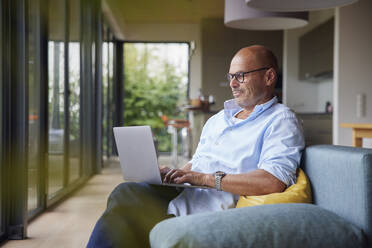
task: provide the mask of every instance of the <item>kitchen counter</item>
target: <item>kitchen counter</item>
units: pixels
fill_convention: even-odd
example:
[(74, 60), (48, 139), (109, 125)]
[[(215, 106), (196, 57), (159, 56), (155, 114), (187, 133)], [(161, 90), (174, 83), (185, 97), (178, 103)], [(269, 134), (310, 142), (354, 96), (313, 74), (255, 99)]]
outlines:
[(328, 115), (332, 116), (332, 113), (320, 112), (306, 112), (300, 113), (302, 112), (296, 112), (297, 115)]

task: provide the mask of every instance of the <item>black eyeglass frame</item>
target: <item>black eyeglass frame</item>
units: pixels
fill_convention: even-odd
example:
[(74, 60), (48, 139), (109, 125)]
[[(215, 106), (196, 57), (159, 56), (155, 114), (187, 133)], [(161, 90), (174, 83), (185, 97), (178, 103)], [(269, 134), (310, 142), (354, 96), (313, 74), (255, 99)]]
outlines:
[[(247, 74), (259, 71), (266, 70), (270, 69), (272, 67), (263, 67), (261, 68), (245, 72), (239, 72), (232, 74), (228, 73), (227, 72), (226, 77), (229, 82), (235, 78), (237, 82), (242, 83), (244, 83), (244, 75)], [(238, 76), (242, 76), (242, 80), (241, 82), (238, 78)]]

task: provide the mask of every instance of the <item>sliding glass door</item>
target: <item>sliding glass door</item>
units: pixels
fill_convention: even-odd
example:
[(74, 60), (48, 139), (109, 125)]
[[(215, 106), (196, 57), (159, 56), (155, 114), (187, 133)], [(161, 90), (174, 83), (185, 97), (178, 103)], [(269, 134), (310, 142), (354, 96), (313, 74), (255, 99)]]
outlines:
[(3, 235), (4, 231), (3, 226), (3, 194), (2, 195), (3, 190), (2, 189), (3, 183), (2, 179), (3, 175), (3, 167), (4, 169), (3, 162), (3, 113), (3, 51), (2, 53), (3, 45), (3, 27), (2, 29), (3, 23), (3, 13), (2, 15), (3, 9), (3, 1), (0, 1), (0, 240)]
[(66, 29), (65, 25), (66, 21), (66, 15), (65, 0), (54, 0), (53, 3), (49, 5), (49, 26), (48, 49), (48, 96), (48, 107), (49, 125), (48, 134), (49, 138), (48, 157), (48, 198), (52, 198), (56, 193), (64, 187), (64, 174), (65, 132), (65, 69), (65, 35)]
[[(124, 42), (124, 92), (125, 98), (121, 101), (124, 106), (124, 126), (139, 125), (148, 125), (152, 128), (157, 144), (158, 151), (163, 154), (169, 154), (172, 149), (171, 137), (163, 120), (178, 119), (186, 119), (186, 111), (181, 111), (187, 103), (187, 93), (189, 78), (189, 45), (185, 42), (174, 43), (170, 42), (159, 42), (155, 43), (149, 42)], [(183, 146), (187, 153), (187, 145)], [(147, 93), (151, 91), (151, 98)], [(183, 140), (187, 144), (186, 137)]]
[(74, 183), (82, 177), (81, 160), (81, 96), (80, 92), (81, 84), (81, 61), (80, 15), (81, 11), (80, 6), (80, 1), (66, 0), (56, 0), (50, 8), (49, 17), (49, 35), (48, 48), (49, 56), (48, 60), (49, 72), (49, 103), (49, 137), (48, 160), (48, 194), (49, 198), (54, 197), (58, 191), (67, 189), (69, 185)]
[(28, 140), (28, 208), (29, 213), (36, 211), (40, 206), (40, 199), (41, 195), (40, 186), (41, 177), (40, 179), (41, 152), (40, 147), (41, 147), (40, 136), (41, 138), (40, 129), (41, 111), (40, 104), (41, 106), (40, 83), (40, 73), (39, 68), (40, 59), (38, 59), (39, 43), (39, 30), (38, 21), (40, 20), (37, 15), (39, 14), (39, 6), (38, 1), (32, 0), (28, 0), (28, 25), (27, 29), (28, 41), (28, 98), (28, 131), (29, 135)]
[(112, 132), (113, 120), (112, 122), (113, 114), (112, 115), (113, 107), (113, 48), (112, 35), (110, 31), (107, 26), (104, 26), (104, 41), (102, 45), (102, 108), (102, 134), (102, 150), (104, 163), (112, 154), (112, 145), (113, 139)]
[[(100, 152), (96, 148), (100, 143), (101, 136), (92, 136), (96, 130), (90, 123), (101, 121), (101, 113), (91, 106), (102, 104), (95, 100), (95, 94), (101, 94), (101, 90), (94, 85), (100, 82), (100, 65), (101, 31), (97, 28), (101, 23), (101, 0), (0, 0), (0, 242), (4, 239), (24, 239), (27, 235), (27, 222), (43, 210), (61, 200), (89, 178), (95, 167), (99, 167), (100, 160), (93, 156), (100, 156)], [(86, 86), (82, 90), (83, 80)]]
[(68, 98), (69, 105), (68, 109), (69, 115), (69, 123), (68, 127), (69, 132), (68, 139), (69, 142), (68, 147), (68, 184), (72, 183), (81, 177), (81, 163), (80, 154), (81, 138), (80, 103), (80, 82), (81, 84), (80, 75), (81, 71), (80, 66), (80, 1), (73, 0), (69, 0), (69, 20), (68, 24), (69, 36), (68, 44), (69, 48), (68, 63)]

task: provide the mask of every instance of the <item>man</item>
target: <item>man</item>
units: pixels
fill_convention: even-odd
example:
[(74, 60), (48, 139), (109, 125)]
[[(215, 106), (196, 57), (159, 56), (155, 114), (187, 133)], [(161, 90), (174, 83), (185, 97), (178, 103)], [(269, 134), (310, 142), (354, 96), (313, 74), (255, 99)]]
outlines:
[(234, 98), (226, 102), (223, 110), (209, 119), (203, 129), (197, 149), (191, 161), (180, 169), (161, 168), (161, 173), (165, 182), (179, 183), (190, 183), (194, 185), (209, 186), (216, 189), (186, 188), (180, 193), (173, 188), (151, 186), (144, 184), (127, 183), (119, 185), (109, 197), (107, 210), (97, 223), (90, 240), (88, 247), (148, 246), (148, 233), (156, 223), (170, 216), (179, 216), (209, 211), (217, 211), (235, 207), (239, 195), (262, 195), (282, 191), (296, 181), (296, 172), (304, 145), (302, 130), (293, 112), (283, 105), (277, 103), (277, 98), (273, 95), (278, 71), (277, 61), (273, 53), (265, 47), (256, 45), (241, 49), (233, 58), (227, 75)]

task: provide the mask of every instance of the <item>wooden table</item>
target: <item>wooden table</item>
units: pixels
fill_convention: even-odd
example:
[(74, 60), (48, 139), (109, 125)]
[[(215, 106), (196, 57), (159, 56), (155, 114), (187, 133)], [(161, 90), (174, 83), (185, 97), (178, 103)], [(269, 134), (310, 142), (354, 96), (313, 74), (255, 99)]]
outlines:
[(372, 124), (368, 124), (348, 123), (342, 123), (339, 125), (343, 128), (352, 128), (352, 132), (353, 146), (356, 147), (362, 147), (362, 139), (365, 138), (372, 138)]

